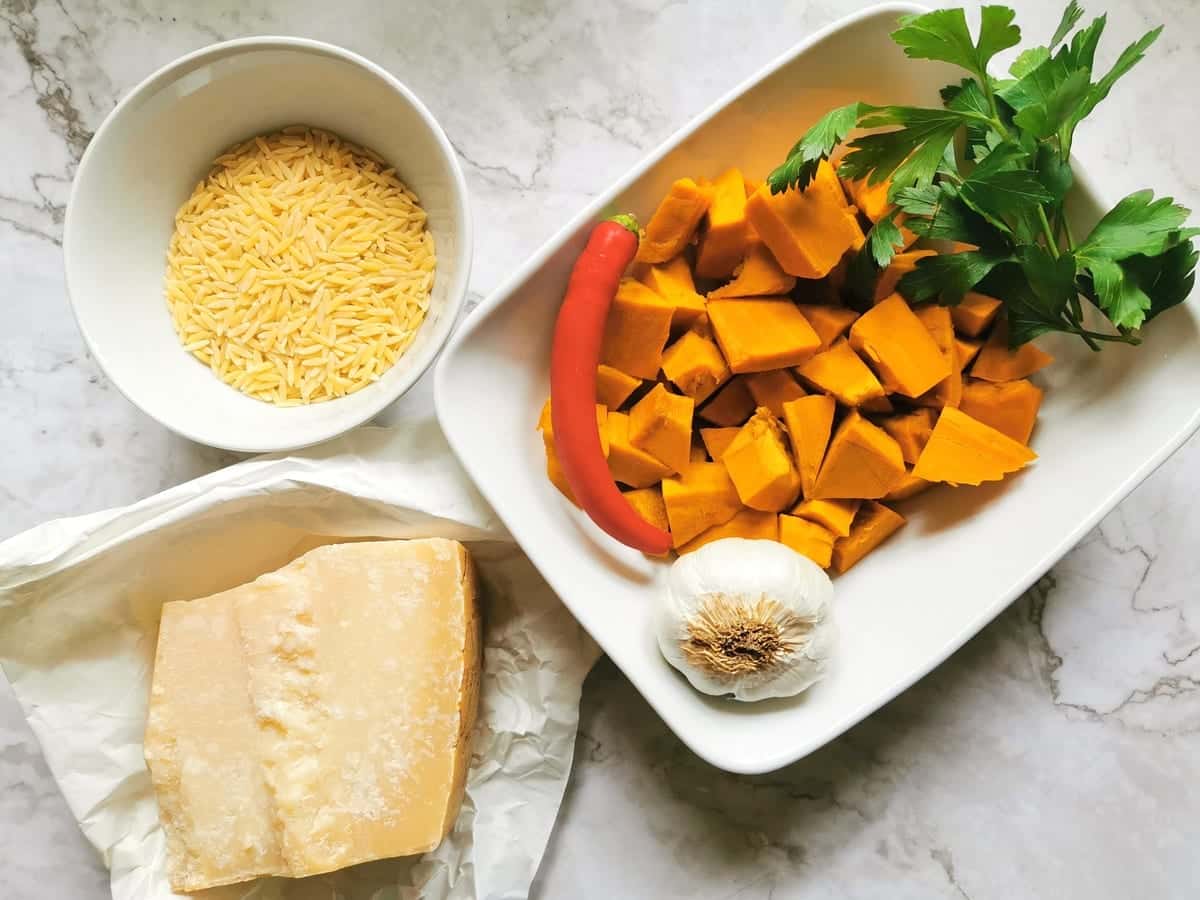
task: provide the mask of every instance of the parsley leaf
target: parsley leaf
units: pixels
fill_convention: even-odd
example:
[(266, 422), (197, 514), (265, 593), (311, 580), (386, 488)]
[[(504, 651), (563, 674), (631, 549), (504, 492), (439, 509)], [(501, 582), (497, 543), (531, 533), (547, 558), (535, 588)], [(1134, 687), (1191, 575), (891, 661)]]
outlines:
[(1010, 345), (1017, 346), (1048, 332), (1069, 329), (1069, 323), (1065, 318), (1066, 301), (1051, 291), (1034, 289), (1030, 281), (1029, 270), (1034, 269), (1042, 279), (1041, 268), (1043, 264), (1040, 259), (1030, 259), (1027, 264), (1007, 260), (993, 268), (977, 287), (988, 296), (1004, 297)]
[(997, 53), (1017, 45), (1020, 41), (1020, 29), (1011, 23), (1015, 15), (1014, 10), (1001, 6), (983, 6), (981, 13), (980, 37), (977, 45), (972, 39), (963, 9), (944, 9), (918, 15), (903, 16), (900, 20), (901, 27), (892, 34), (893, 40), (902, 47), (910, 58), (944, 61), (965, 68), (981, 79), (987, 79), (987, 65)]
[(1088, 236), (1077, 248), (1076, 254), (1081, 268), (1089, 268), (1093, 262), (1100, 260), (1120, 260), (1136, 254), (1157, 256), (1180, 239), (1179, 233), (1190, 211), (1176, 204), (1169, 196), (1155, 200), (1152, 190), (1142, 190), (1125, 197), (1099, 221)]
[(1138, 328), (1142, 324), (1151, 305), (1151, 300), (1140, 287), (1136, 278), (1129, 278), (1119, 262), (1106, 259), (1093, 261), (1090, 267), (1095, 293), (1101, 309), (1117, 328), (1130, 329)]
[(905, 298), (913, 302), (937, 299), (944, 305), (955, 305), (997, 265), (1011, 258), (1011, 254), (1006, 250), (992, 248), (981, 248), (977, 250), (926, 257), (919, 260), (915, 269), (901, 277), (898, 287)]
[(1070, 0), (1051, 39), (1050, 48), (1054, 47), (1064, 40), (1083, 15), (1083, 11), (1075, 0)]
[(872, 227), (867, 236), (867, 247), (876, 265), (881, 268), (889, 265), (898, 247), (903, 245), (904, 239), (897, 224), (894, 220), (895, 212), (880, 218)]
[(1116, 81), (1124, 75), (1144, 58), (1145, 52), (1157, 39), (1162, 31), (1162, 25), (1143, 36), (1124, 50), (1111, 70), (1102, 77), (1088, 92), (1086, 97), (1075, 113), (1074, 120), (1076, 124), (1092, 112), (1097, 104), (1107, 97)]
[(938, 185), (908, 188), (897, 192), (896, 203), (908, 216), (905, 226), (921, 237), (959, 242), (979, 246), (998, 247), (1004, 244), (1003, 235), (992, 225), (963, 203), (953, 185), (945, 182)]
[(767, 179), (772, 194), (777, 194), (792, 188), (803, 190), (811, 181), (819, 164), (846, 136), (857, 124), (861, 109), (865, 104), (853, 103), (830, 111), (814, 124), (791, 149), (785, 162), (770, 173)]
[(888, 106), (874, 108), (859, 120), (860, 127), (873, 128), (891, 125), (904, 126), (896, 130), (874, 133), (857, 138), (849, 146), (850, 151), (842, 161), (839, 173), (851, 179), (867, 178), (869, 184), (877, 184), (891, 177), (893, 191), (914, 184), (930, 184), (941, 165), (944, 153), (959, 129), (970, 116), (954, 110)]
[[(1198, 254), (1192, 240), (1200, 230), (1186, 228), (1187, 209), (1145, 190), (1123, 199), (1077, 244), (1064, 208), (1074, 181), (1070, 149), (1077, 126), (1143, 57), (1162, 32), (1156, 27), (1125, 48), (1107, 73), (1094, 73), (1098, 44), (1108, 21), (1103, 14), (1078, 28), (1084, 14), (1077, 0), (1069, 1), (1048, 43), (1019, 52), (1006, 78), (993, 78), (986, 70), (997, 54), (1020, 43), (1012, 9), (984, 5), (974, 36), (962, 8), (901, 17), (892, 37), (909, 58), (945, 62), (965, 69), (968, 76), (941, 89), (942, 109), (854, 104), (831, 111), (806, 133), (769, 178), (772, 192), (806, 186), (819, 163), (857, 127), (875, 130), (850, 142), (838, 174), (874, 185), (890, 180), (891, 211), (868, 231), (865, 246), (851, 258), (846, 288), (859, 305), (869, 304), (879, 268), (888, 265), (901, 242), (900, 213), (905, 227), (924, 239), (957, 242), (975, 249), (929, 257), (900, 280), (899, 290), (911, 300), (955, 304), (974, 286), (1003, 300), (1014, 346), (1050, 330), (1075, 334), (1096, 350), (1102, 341), (1139, 342), (1134, 330), (1185, 299), (1194, 284)], [(1092, 330), (1084, 324), (1085, 299), (1107, 317), (1114, 330)]]

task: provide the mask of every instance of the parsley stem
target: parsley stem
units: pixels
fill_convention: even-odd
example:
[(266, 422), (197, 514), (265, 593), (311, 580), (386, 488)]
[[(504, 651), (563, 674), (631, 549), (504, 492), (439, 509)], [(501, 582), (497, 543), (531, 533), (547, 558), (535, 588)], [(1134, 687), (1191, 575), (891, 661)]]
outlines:
[(1140, 337), (1132, 334), (1107, 334), (1093, 331), (1081, 328), (1076, 328), (1073, 332), (1085, 340), (1091, 339), (1096, 341), (1122, 343), (1132, 345), (1140, 345), (1141, 341)]
[(1052, 257), (1057, 260), (1060, 254), (1056, 239), (1047, 217), (1043, 206), (1037, 206), (1039, 220), (1046, 240), (1047, 248)]

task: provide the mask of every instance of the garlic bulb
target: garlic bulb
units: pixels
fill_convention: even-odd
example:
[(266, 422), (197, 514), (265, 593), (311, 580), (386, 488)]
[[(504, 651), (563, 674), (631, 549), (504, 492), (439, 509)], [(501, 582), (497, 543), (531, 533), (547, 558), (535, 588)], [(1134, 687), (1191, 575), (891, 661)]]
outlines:
[(823, 570), (812, 561), (775, 541), (729, 538), (712, 542), (678, 559), (671, 568), (657, 624), (657, 635), (661, 652), (701, 693), (732, 696), (746, 702), (798, 694), (821, 678), (837, 636), (829, 616), (833, 585)]

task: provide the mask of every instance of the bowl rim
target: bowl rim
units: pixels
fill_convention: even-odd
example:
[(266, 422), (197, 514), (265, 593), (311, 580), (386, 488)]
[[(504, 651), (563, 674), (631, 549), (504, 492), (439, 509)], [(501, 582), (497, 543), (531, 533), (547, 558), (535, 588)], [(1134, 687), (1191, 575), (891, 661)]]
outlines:
[[(153, 71), (125, 93), (96, 130), (78, 162), (69, 193), (63, 226), (62, 253), (65, 284), (69, 307), (87, 350), (112, 386), (131, 404), (163, 427), (195, 443), (240, 453), (282, 452), (312, 446), (337, 437), (373, 419), (412, 388), (431, 369), (455, 331), (468, 294), (473, 253), (473, 223), (467, 185), (458, 155), (437, 119), (415, 93), (384, 67), (353, 51), (331, 43), (308, 38), (283, 35), (262, 35), (236, 38), (210, 44), (180, 56)], [(203, 434), (184, 423), (167, 423), (147, 410), (111, 372), (103, 349), (93, 338), (80, 315), (72, 283), (73, 215), (80, 186), (87, 176), (94, 151), (129, 108), (200, 63), (212, 62), (227, 56), (270, 50), (290, 50), (337, 59), (352, 64), (381, 80), (412, 107), (428, 129), (448, 165), (456, 214), (460, 223), (455, 256), (457, 288), (451, 283), (439, 321), (439, 334), (426, 344), (407, 373), (389, 391), (383, 391), (353, 414), (298, 441), (272, 439), (280, 430), (276, 428), (264, 428), (262, 442), (246, 443), (223, 440), (218, 436)], [(336, 403), (356, 395), (348, 396), (325, 402)]]
[[(742, 756), (720, 752), (698, 738), (697, 732), (682, 726), (676, 708), (643, 691), (641, 683), (631, 679), (636, 689), (683, 745), (707, 763), (731, 773), (755, 775), (774, 771), (808, 756), (896, 698), (943, 663), (1027, 590), (1200, 428), (1199, 403), (1193, 412), (1160, 446), (1121, 478), (1072, 529), (1048, 546), (1020, 579), (997, 592), (990, 604), (980, 607), (969, 623), (889, 688), (860, 705), (846, 708), (833, 727), (816, 734), (799, 736), (787, 746), (777, 746), (766, 753)], [(924, 4), (907, 0), (886, 0), (841, 17), (804, 37), (691, 117), (573, 215), (505, 280), (496, 286), (471, 312), (448, 345), (434, 373), (436, 413), (450, 447), (485, 499), (492, 504), (493, 489), (457, 430), (458, 411), (447, 403), (449, 372), (458, 354), (494, 312), (510, 300), (525, 284), (578, 230), (594, 220), (613, 200), (704, 124), (743, 94), (836, 33), (875, 16), (913, 14), (930, 11)], [(612, 638), (595, 625), (587, 609), (578, 609), (567, 593), (558, 592), (565, 605), (607, 654), (617, 659), (620, 654), (611, 653)], [(519, 546), (523, 532), (509, 510), (493, 503), (496, 513)], [(1075, 171), (1077, 186), (1095, 197), (1105, 197), (1081, 164)], [(555, 591), (558, 578), (543, 569), (536, 553), (529, 559)]]

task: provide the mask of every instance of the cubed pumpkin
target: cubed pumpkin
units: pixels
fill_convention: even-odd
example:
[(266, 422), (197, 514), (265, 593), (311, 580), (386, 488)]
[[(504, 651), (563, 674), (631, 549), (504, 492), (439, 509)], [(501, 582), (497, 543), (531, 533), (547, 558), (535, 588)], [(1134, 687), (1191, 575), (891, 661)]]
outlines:
[(669, 530), (669, 524), (661, 490), (658, 486), (626, 491), (623, 496), (645, 521), (654, 526), (663, 530)]
[(736, 269), (733, 280), (728, 283), (708, 293), (709, 300), (730, 298), (780, 295), (789, 293), (796, 284), (796, 278), (784, 272), (770, 251), (761, 241), (755, 240), (748, 245), (744, 258)]
[(832, 397), (824, 395), (811, 395), (784, 403), (784, 420), (800, 477), (803, 496), (810, 497), (829, 442), (836, 405)]
[(754, 401), (742, 377), (734, 377), (715, 394), (698, 412), (698, 417), (716, 426), (742, 426), (756, 410)]
[(608, 464), (614, 480), (633, 488), (649, 487), (671, 474), (671, 468), (652, 455), (633, 445), (629, 438), (629, 415), (611, 410), (607, 417), (607, 431), (609, 447)]
[(710, 300), (708, 306), (708, 316), (722, 353), (734, 373), (749, 373), (800, 365), (820, 348), (820, 339), (796, 306), (786, 297)]
[(680, 178), (673, 183), (669, 192), (646, 224), (638, 249), (636, 259), (641, 262), (654, 263), (663, 263), (678, 255), (688, 245), (713, 198), (713, 189), (711, 185), (699, 183), (690, 178)]
[(665, 464), (676, 473), (687, 469), (690, 460), (692, 425), (694, 402), (691, 398), (669, 392), (663, 384), (657, 384), (651, 391), (634, 405), (629, 414), (629, 438), (632, 445), (648, 453)]
[(934, 304), (927, 304), (916, 308), (914, 312), (936, 343), (944, 358), (951, 367), (951, 372), (948, 376), (918, 398), (916, 402), (922, 405), (938, 408), (946, 406), (960, 406), (962, 394), (962, 384), (961, 367), (958, 361), (956, 339), (949, 308)]
[(1022, 468), (1037, 457), (1028, 447), (1005, 434), (957, 409), (949, 407), (943, 410), (911, 474), (928, 481), (944, 482), (956, 485), (978, 485), (985, 481), (995, 481)]
[(611, 409), (617, 410), (641, 384), (641, 380), (602, 363), (597, 369), (597, 402)]
[(744, 257), (750, 239), (750, 229), (746, 216), (746, 197), (744, 180), (740, 169), (730, 168), (713, 181), (713, 198), (705, 216), (705, 224), (698, 243), (695, 268), (696, 274), (704, 278), (723, 279), (731, 276)]
[(951, 316), (955, 329), (961, 334), (968, 337), (979, 337), (995, 319), (1002, 305), (1000, 300), (975, 292), (967, 292), (959, 303), (951, 307)]
[(836, 536), (845, 536), (849, 534), (853, 521), (862, 502), (858, 500), (819, 500), (809, 499), (800, 503), (791, 511), (792, 515), (817, 523)]
[(840, 538), (834, 544), (831, 563), (834, 571), (840, 574), (845, 573), (881, 544), (904, 525), (906, 520), (898, 513), (883, 504), (872, 501), (868, 501), (862, 505), (853, 525), (849, 536)]
[(743, 508), (725, 523), (711, 527), (685, 544), (677, 548), (680, 556), (694, 551), (711, 542), (726, 538), (741, 538), (751, 540), (779, 540), (779, 517), (774, 513)]
[(872, 499), (883, 497), (906, 474), (900, 447), (891, 436), (856, 412), (851, 412), (839, 425), (831, 441), (815, 483), (812, 495), (814, 499)]
[(747, 216), (754, 230), (788, 274), (809, 279), (822, 278), (834, 268), (848, 250), (862, 246), (864, 237), (853, 210), (849, 207), (831, 164), (825, 159), (818, 166), (814, 179), (803, 191), (793, 189), (772, 195), (769, 185), (764, 184), (747, 200)]
[(675, 307), (672, 319), (672, 330), (683, 330), (691, 327), (705, 312), (705, 299), (696, 292), (691, 270), (685, 256), (678, 255), (667, 262), (655, 265), (643, 264), (636, 267), (636, 278)]
[(621, 282), (607, 317), (601, 353), (601, 362), (628, 374), (640, 378), (652, 380), (657, 377), (661, 365), (663, 349), (667, 341), (675, 308), (672, 304), (638, 281), (626, 279)]
[(907, 273), (914, 271), (920, 259), (937, 255), (936, 251), (930, 250), (913, 250), (895, 254), (891, 262), (880, 273), (877, 279), (874, 295), (874, 300), (878, 303), (896, 292), (899, 281)]
[(717, 462), (692, 464), (684, 474), (663, 479), (661, 488), (674, 546), (678, 548), (708, 529), (727, 522), (744, 507), (724, 465)]
[(820, 525), (805, 519), (785, 514), (779, 516), (779, 541), (812, 561), (822, 568), (827, 568), (831, 565), (832, 552), (836, 536)]
[(778, 418), (783, 417), (783, 406), (785, 402), (803, 397), (807, 394), (787, 369), (777, 369), (744, 376), (746, 385), (757, 407), (765, 407)]
[(827, 349), (849, 329), (858, 316), (857, 312), (847, 307), (812, 304), (798, 304), (798, 307), (818, 335), (821, 341), (821, 349)]
[(908, 472), (883, 499), (887, 501), (899, 501), (913, 497), (923, 492), (933, 484)]
[(760, 408), (743, 427), (722, 456), (721, 461), (728, 471), (743, 504), (753, 509), (776, 512), (787, 508), (795, 501), (800, 489), (799, 475), (786, 446), (783, 431), (777, 419), (766, 408)]
[(892, 294), (857, 319), (850, 330), (849, 342), (854, 349), (871, 363), (887, 390), (916, 398), (953, 373), (953, 368), (923, 324), (900, 294)]
[(1028, 342), (1015, 349), (1009, 347), (1007, 322), (1002, 318), (993, 329), (970, 370), (970, 374), (975, 378), (996, 382), (1013, 381), (1026, 378), (1053, 362), (1053, 357), (1039, 348), (1032, 342)]
[(1009, 382), (991, 382), (972, 380), (964, 386), (961, 410), (969, 416), (994, 428), (1015, 440), (1028, 445), (1043, 397), (1042, 390), (1027, 380), (1020, 380)]
[(844, 339), (839, 339), (828, 349), (815, 355), (795, 371), (811, 387), (831, 395), (844, 405), (854, 407), (885, 397), (885, 390), (875, 375)]
[(888, 417), (880, 420), (879, 424), (897, 443), (900, 447), (903, 459), (906, 463), (915, 464), (931, 435), (937, 415), (933, 408), (918, 408), (905, 413)]
[(709, 457), (714, 461), (718, 461), (740, 430), (740, 426), (733, 427), (716, 427), (699, 429), (700, 436)]
[(731, 378), (731, 373), (719, 348), (714, 340), (694, 329), (687, 332), (667, 348), (662, 355), (661, 368), (666, 377), (698, 404), (703, 403), (723, 384)]

